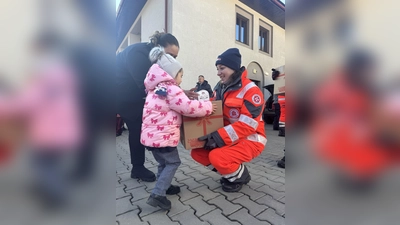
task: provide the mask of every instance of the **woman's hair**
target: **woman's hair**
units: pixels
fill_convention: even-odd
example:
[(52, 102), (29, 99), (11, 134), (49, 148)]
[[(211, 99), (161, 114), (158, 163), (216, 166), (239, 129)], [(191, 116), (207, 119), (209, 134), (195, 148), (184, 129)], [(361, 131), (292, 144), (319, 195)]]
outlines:
[(241, 77), (245, 69), (245, 68), (243, 65), (240, 69), (235, 71), (231, 76), (227, 84), (229, 84), (233, 82), (240, 77)]
[(156, 46), (159, 45), (163, 47), (167, 47), (169, 45), (175, 45), (178, 47), (179, 47), (179, 43), (177, 39), (172, 34), (163, 32), (156, 31), (150, 38), (150, 42)]

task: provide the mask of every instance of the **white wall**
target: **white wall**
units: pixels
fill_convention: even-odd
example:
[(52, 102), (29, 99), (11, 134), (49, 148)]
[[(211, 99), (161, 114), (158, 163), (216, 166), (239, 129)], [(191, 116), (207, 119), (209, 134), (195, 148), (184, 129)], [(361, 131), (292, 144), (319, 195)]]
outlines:
[(148, 0), (143, 9), (142, 8), (141, 19), (142, 23), (141, 28), (141, 42), (145, 42), (149, 41), (149, 37), (156, 31), (160, 31), (160, 33), (165, 26), (165, 7), (164, 2), (166, 1), (160, 0)]
[[(172, 0), (172, 27), (169, 31), (176, 36), (180, 44), (180, 52), (178, 58), (184, 68), (184, 76), (181, 88), (188, 89), (195, 86), (198, 75), (203, 74), (213, 88), (219, 79), (216, 74), (215, 61), (218, 55), (229, 48), (238, 47), (242, 55), (242, 65), (247, 66), (250, 62), (255, 61), (259, 63), (265, 72), (271, 73), (271, 68), (277, 67), (285, 64), (285, 30), (281, 28), (242, 3), (236, 0), (200, 0)], [(254, 24), (253, 33), (253, 49), (244, 46), (236, 43), (235, 38), (235, 34), (236, 14), (235, 5), (237, 5), (253, 15)], [(258, 47), (258, 28), (260, 17), (265, 22), (269, 23), (273, 28), (273, 57), (268, 56), (259, 52)]]
[(131, 33), (127, 33), (129, 34), (129, 45), (131, 45), (135, 43), (141, 42), (141, 35), (136, 35)]

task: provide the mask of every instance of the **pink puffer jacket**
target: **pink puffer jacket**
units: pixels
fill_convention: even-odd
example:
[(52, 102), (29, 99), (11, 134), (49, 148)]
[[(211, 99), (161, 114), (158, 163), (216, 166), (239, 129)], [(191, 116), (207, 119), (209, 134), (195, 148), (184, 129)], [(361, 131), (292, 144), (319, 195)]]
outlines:
[[(177, 85), (173, 78), (156, 64), (154, 64), (149, 70), (144, 82), (146, 89), (148, 93), (143, 111), (143, 118), (141, 138), (141, 143), (146, 146), (153, 147), (174, 147), (178, 145), (180, 138), (180, 128), (182, 121), (181, 115), (192, 117), (201, 117), (212, 114), (212, 104), (210, 101), (202, 102), (195, 100), (191, 100), (186, 96), (181, 88), (177, 86)], [(166, 96), (160, 95), (155, 92), (161, 88), (165, 88)]]

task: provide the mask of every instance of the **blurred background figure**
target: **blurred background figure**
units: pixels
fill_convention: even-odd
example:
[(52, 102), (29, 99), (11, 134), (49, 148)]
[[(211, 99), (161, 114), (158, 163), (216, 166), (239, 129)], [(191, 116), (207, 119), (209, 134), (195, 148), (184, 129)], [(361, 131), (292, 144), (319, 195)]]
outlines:
[(14, 95), (14, 97), (4, 98), (0, 110), (0, 117), (18, 119), (22, 121), (24, 126), (28, 145), (30, 150), (29, 154), (32, 159), (33, 176), (35, 177), (33, 187), (36, 194), (38, 194), (47, 206), (58, 206), (66, 201), (68, 188), (67, 176), (61, 167), (63, 159), (72, 152), (77, 150), (84, 139), (82, 127), (82, 114), (79, 102), (79, 87), (78, 80), (71, 66), (65, 57), (64, 46), (61, 38), (54, 33), (50, 32), (44, 32), (33, 42), (33, 51), (36, 56), (31, 78), (24, 89)]
[(329, 161), (338, 163), (339, 168), (345, 172), (353, 180), (368, 180), (371, 176), (375, 176), (378, 171), (384, 167), (387, 163), (385, 155), (380, 146), (375, 143), (375, 138), (373, 137), (371, 119), (370, 113), (374, 106), (374, 101), (369, 101), (376, 99), (373, 82), (373, 77), (376, 73), (376, 63), (370, 54), (365, 51), (355, 50), (349, 54), (344, 68), (339, 70), (336, 75), (330, 77), (319, 85), (319, 88), (315, 91), (313, 105), (315, 108), (313, 120), (313, 124), (314, 130), (312, 138), (316, 144), (318, 153)]
[[(58, 216), (57, 223), (76, 224), (109, 224), (115, 221), (115, 199), (109, 196), (115, 196), (115, 133), (114, 77), (115, 71), (115, 7), (114, 2), (86, 0), (81, 1), (39, 0), (20, 2), (5, 0), (0, 24), (6, 34), (1, 45), (2, 51), (0, 55), (1, 73), (12, 91), (0, 91), (0, 147), (4, 157), (0, 172), (0, 216), (5, 224), (35, 224), (46, 224), (45, 221)], [(45, 203), (47, 210), (41, 210), (37, 203)], [(33, 185), (34, 189), (26, 190)]]
[(194, 90), (196, 92), (198, 92), (202, 90), (206, 90), (209, 94), (210, 97), (213, 97), (213, 90), (212, 90), (210, 85), (207, 80), (206, 81), (203, 75), (199, 75), (198, 80), (198, 81)]

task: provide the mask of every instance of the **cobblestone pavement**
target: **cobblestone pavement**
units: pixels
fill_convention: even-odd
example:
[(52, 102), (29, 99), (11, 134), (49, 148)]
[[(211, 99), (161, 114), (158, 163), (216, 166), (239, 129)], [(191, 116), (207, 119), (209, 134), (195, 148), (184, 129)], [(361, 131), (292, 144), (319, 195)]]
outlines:
[[(246, 165), (253, 179), (237, 193), (224, 193), (219, 182), (220, 176), (192, 160), (188, 150), (184, 150), (182, 146), (178, 147), (182, 163), (176, 172), (173, 184), (181, 186), (181, 194), (166, 197), (172, 202), (172, 209), (167, 211), (152, 207), (145, 203), (155, 185), (155, 181), (150, 183), (129, 178), (131, 169), (128, 140), (128, 131), (124, 131), (123, 136), (117, 137), (116, 182), (116, 223), (120, 225), (130, 224), (135, 225), (170, 225), (194, 225), (198, 224), (227, 225), (246, 225), (269, 224), (278, 225), (285, 224), (285, 170), (277, 167), (275, 162), (283, 156), (285, 138), (277, 136), (278, 132), (272, 130), (272, 125), (266, 125), (268, 142), (266, 148), (261, 155)], [(152, 155), (147, 152), (145, 166), (153, 172), (157, 172), (157, 164)]]

